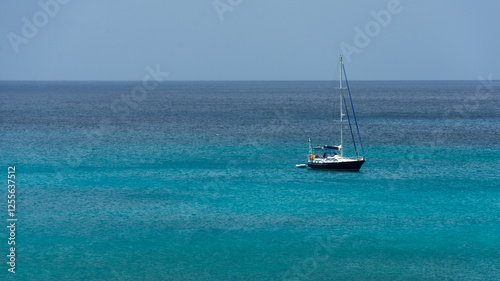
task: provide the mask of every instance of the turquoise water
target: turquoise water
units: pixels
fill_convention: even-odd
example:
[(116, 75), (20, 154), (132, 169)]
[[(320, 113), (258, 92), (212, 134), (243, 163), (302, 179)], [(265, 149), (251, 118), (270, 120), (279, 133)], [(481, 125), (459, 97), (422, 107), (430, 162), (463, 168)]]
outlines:
[[(334, 115), (325, 104), (336, 103), (328, 82), (172, 82), (161, 85), (127, 112), (110, 109), (114, 101), (134, 87), (134, 82), (0, 83), (2, 122), (2, 161), (7, 177), (7, 165), (16, 165), (18, 228), (16, 234), (17, 263), (15, 276), (8, 272), (5, 262), (0, 277), (4, 280), (420, 280), (465, 279), (496, 280), (500, 278), (499, 170), (500, 142), (500, 118), (498, 92), (474, 92), (480, 81), (438, 82), (354, 82), (351, 86), (367, 160), (360, 172), (330, 172), (296, 168), (294, 164), (305, 163), (309, 138), (321, 145), (336, 137), (328, 125)], [(3, 254), (8, 255), (8, 231), (0, 232)], [(6, 199), (0, 202), (7, 225)]]

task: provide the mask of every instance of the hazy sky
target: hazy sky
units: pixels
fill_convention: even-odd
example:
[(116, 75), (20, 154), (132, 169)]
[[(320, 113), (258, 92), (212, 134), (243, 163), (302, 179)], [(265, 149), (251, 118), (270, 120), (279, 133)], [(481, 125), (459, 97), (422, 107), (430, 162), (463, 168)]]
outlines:
[[(0, 5), (0, 80), (141, 80), (146, 73), (145, 67), (159, 65), (160, 70), (170, 73), (169, 80), (330, 80), (334, 75), (339, 54), (344, 53), (347, 61), (346, 67), (350, 80), (414, 80), (477, 79), (479, 75), (500, 78), (500, 1), (492, 0), (475, 1), (455, 0), (432, 1), (416, 0), (345, 1), (335, 0), (134, 0), (51, 0), (29, 1), (1, 0)], [(45, 8), (38, 3), (48, 3)]]

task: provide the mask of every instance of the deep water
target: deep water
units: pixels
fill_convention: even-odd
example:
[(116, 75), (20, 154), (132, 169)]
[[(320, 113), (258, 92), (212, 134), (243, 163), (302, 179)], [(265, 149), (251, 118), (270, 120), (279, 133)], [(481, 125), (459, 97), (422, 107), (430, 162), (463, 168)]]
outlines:
[[(500, 280), (500, 186), (499, 182), (500, 132), (500, 81), (473, 81), (351, 81), (350, 86), (367, 161), (360, 172), (330, 172), (296, 168), (295, 164), (306, 163), (309, 137), (316, 144), (338, 144), (338, 133), (332, 130), (332, 120), (337, 118), (338, 100), (331, 82), (164, 82), (143, 96), (131, 96), (131, 90), (143, 82), (0, 82), (1, 157), (5, 184), (9, 165), (16, 165), (16, 211), (18, 218), (16, 233), (16, 275), (7, 272), (8, 229), (4, 227), (0, 234), (2, 262), (0, 280), (458, 280)], [(7, 226), (7, 187), (4, 183), (0, 208)]]

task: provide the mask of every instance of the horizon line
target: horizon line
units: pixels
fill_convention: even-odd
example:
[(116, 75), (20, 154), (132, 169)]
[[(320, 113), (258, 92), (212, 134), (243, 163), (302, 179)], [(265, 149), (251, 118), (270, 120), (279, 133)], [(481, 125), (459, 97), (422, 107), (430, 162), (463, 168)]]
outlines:
[[(171, 80), (167, 79), (159, 83), (170, 82), (319, 82), (338, 81), (338, 79), (331, 79), (325, 80), (321, 79), (313, 80), (285, 80), (281, 79), (273, 80), (237, 80), (239, 79), (231, 80), (195, 80), (187, 79)], [(143, 80), (44, 80), (4, 80), (0, 79), (0, 82), (140, 82)], [(348, 81), (367, 81), (371, 82), (396, 81), (415, 81), (413, 82), (422, 81), (476, 81), (479, 79), (392, 79), (394, 80), (386, 79), (351, 79)], [(500, 79), (494, 79), (491, 81), (500, 81)]]

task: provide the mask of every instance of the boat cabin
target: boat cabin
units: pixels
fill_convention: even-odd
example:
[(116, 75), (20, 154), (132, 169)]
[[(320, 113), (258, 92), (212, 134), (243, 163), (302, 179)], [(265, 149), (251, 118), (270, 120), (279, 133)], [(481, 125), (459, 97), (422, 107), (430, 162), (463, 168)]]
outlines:
[(339, 154), (340, 152), (340, 147), (338, 146), (332, 146), (326, 145), (322, 147), (318, 145), (317, 147), (312, 147), (310, 152), (309, 159), (309, 160), (322, 159), (332, 158)]

